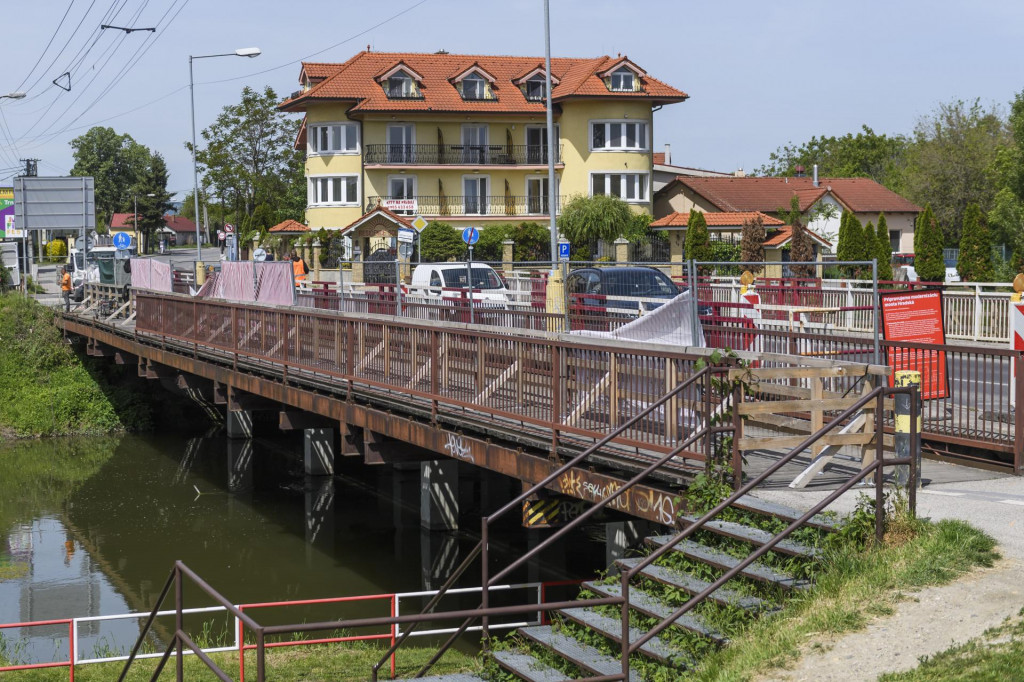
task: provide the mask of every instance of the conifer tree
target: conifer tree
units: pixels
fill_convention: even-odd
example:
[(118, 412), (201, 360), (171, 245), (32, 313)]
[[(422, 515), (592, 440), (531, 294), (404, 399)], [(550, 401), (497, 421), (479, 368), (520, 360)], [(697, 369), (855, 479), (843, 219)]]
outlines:
[(712, 254), (707, 225), (703, 213), (692, 208), (688, 219), (684, 245), (685, 251), (686, 260), (707, 261), (712, 260)]
[(878, 278), (881, 280), (893, 280), (892, 255), (892, 251), (891, 244), (888, 232), (887, 223), (884, 213), (880, 213), (879, 215), (875, 238), (876, 257), (878, 261)]
[[(754, 218), (744, 221), (742, 226), (741, 249), (741, 261), (746, 262), (763, 262), (765, 258), (764, 245), (766, 238), (766, 233), (763, 220), (759, 214)], [(758, 274), (762, 268), (754, 266), (748, 266), (754, 274)]]
[(919, 216), (915, 229), (914, 239), (915, 251), (914, 266), (919, 280), (926, 282), (944, 282), (945, 276), (945, 267), (943, 259), (943, 235), (933, 213), (929, 203)]
[(991, 236), (983, 214), (977, 204), (971, 203), (965, 209), (959, 247), (959, 258), (957, 264), (957, 270), (963, 281), (986, 282), (993, 278)]
[(837, 241), (836, 256), (839, 261), (855, 260), (850, 257), (851, 242), (849, 228), (849, 219), (852, 215), (849, 210), (843, 210), (840, 220), (840, 224)]
[[(814, 260), (814, 250), (812, 240), (803, 222), (798, 197), (794, 195), (791, 199), (791, 204), (787, 216), (787, 223), (791, 226), (792, 234), (790, 245), (790, 257), (792, 262), (809, 262)], [(798, 266), (793, 268), (794, 275), (798, 277), (809, 278), (815, 276), (813, 266)]]

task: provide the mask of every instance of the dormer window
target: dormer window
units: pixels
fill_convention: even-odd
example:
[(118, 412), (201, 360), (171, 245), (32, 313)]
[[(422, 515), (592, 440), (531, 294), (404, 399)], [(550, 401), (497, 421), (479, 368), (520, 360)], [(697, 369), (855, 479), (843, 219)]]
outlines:
[(485, 80), (479, 75), (474, 73), (465, 77), (462, 81), (462, 95), (465, 100), (480, 100), (485, 99), (486, 90), (485, 85)]
[(525, 96), (528, 101), (542, 101), (546, 98), (544, 97), (545, 89), (545, 78), (543, 74), (537, 74), (529, 78), (525, 83)]
[(635, 90), (635, 74), (627, 67), (624, 66), (611, 73), (610, 88), (613, 91), (631, 92)]
[(397, 71), (388, 77), (388, 98), (409, 98), (413, 97), (413, 80), (408, 74), (403, 71)]

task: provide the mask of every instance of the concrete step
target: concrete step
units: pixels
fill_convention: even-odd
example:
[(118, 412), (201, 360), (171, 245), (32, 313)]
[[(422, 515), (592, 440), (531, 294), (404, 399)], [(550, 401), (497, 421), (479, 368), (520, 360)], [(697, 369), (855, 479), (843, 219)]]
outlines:
[[(629, 601), (630, 607), (643, 615), (661, 620), (668, 618), (677, 609), (638, 588), (630, 586), (629, 595)], [(682, 615), (674, 621), (674, 625), (707, 638), (721, 645), (727, 644), (728, 640), (725, 636), (705, 624), (698, 614), (688, 613)], [(592, 582), (583, 583), (584, 588), (603, 596), (612, 597), (621, 596), (621, 586), (615, 583), (602, 585)]]
[[(691, 559), (705, 563), (720, 569), (727, 570), (732, 568), (739, 564), (741, 560), (717, 550), (711, 549), (689, 540), (685, 540), (674, 547), (674, 551), (679, 552)], [(755, 562), (741, 571), (740, 575), (767, 583), (775, 584), (788, 590), (802, 590), (810, 587), (810, 581), (800, 580), (759, 563)], [(647, 543), (657, 547), (662, 546), (673, 539), (672, 536), (658, 536), (645, 538)]]
[[(570, 608), (557, 611), (563, 616), (594, 632), (598, 633), (617, 643), (621, 646), (622, 640), (621, 621), (617, 618), (610, 617), (590, 608)], [(664, 664), (686, 666), (679, 660), (679, 653), (667, 645), (656, 636), (640, 647), (639, 652)], [(629, 633), (630, 645), (639, 639), (646, 633), (636, 628), (630, 626)]]
[[(518, 633), (536, 644), (549, 650), (565, 659), (574, 665), (597, 676), (612, 676), (621, 674), (621, 661), (605, 655), (596, 649), (562, 633), (554, 632), (550, 626), (534, 626), (518, 629)], [(630, 682), (640, 682), (641, 678), (638, 672), (631, 669), (629, 678)]]
[[(719, 520), (712, 520), (705, 523), (702, 528), (726, 537), (743, 541), (759, 546), (766, 544), (775, 537), (773, 533), (739, 523)], [(817, 557), (820, 553), (817, 548), (809, 547), (794, 541), (787, 539), (778, 543), (773, 547), (772, 551), (798, 557), (811, 558)], [(698, 518), (690, 516), (679, 516), (678, 521), (684, 527), (689, 526), (697, 522)]]
[[(644, 568), (639, 574), (647, 578), (678, 589), (692, 595), (700, 594), (712, 584), (688, 574), (652, 564)], [(771, 608), (768, 603), (754, 596), (747, 596), (725, 587), (721, 587), (709, 597), (712, 601), (724, 605), (734, 605), (746, 610), (753, 612), (765, 611)], [(631, 569), (642, 562), (643, 558), (632, 558), (615, 561), (617, 565), (623, 568)]]
[(564, 673), (548, 666), (535, 658), (531, 655), (507, 650), (492, 652), (492, 656), (499, 666), (508, 672), (528, 682), (561, 682), (566, 679)]
[[(744, 510), (784, 519), (790, 521), (794, 521), (802, 516), (803, 512), (780, 504), (772, 503), (750, 495), (743, 495), (731, 506)], [(836, 531), (840, 525), (840, 521), (819, 514), (807, 521), (804, 525), (828, 531)]]

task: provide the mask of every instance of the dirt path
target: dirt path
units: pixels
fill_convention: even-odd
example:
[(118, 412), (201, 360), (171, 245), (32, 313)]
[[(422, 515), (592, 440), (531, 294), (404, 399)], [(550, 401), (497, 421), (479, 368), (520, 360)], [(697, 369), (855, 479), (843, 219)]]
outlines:
[(880, 674), (910, 669), (917, 666), (919, 657), (937, 653), (982, 634), (987, 629), (1001, 623), (1006, 617), (1017, 613), (1024, 605), (1024, 562), (1005, 558), (991, 568), (977, 570), (954, 584), (926, 589), (911, 595), (897, 606), (893, 615), (876, 619), (864, 630), (828, 640), (815, 639), (823, 648), (815, 648), (813, 641), (804, 648), (801, 658), (793, 668), (757, 678), (761, 682), (831, 681), (844, 682), (875, 680)]

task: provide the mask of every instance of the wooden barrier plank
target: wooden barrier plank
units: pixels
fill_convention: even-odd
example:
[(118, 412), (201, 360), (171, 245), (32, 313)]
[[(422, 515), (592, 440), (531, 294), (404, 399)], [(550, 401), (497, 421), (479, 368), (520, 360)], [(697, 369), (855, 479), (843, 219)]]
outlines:
[[(757, 450), (790, 449), (799, 445), (805, 441), (808, 435), (750, 437), (743, 437), (738, 440), (738, 446), (740, 450)], [(874, 434), (860, 432), (856, 433), (842, 434), (837, 433), (825, 435), (816, 441), (814, 445), (819, 446), (865, 445), (872, 442)]]
[(746, 415), (768, 413), (807, 412), (815, 410), (828, 411), (838, 411), (845, 410), (853, 406), (860, 400), (860, 395), (844, 398), (823, 399), (819, 401), (797, 400), (768, 401), (764, 402), (749, 402), (741, 404), (738, 408), (739, 414)]

